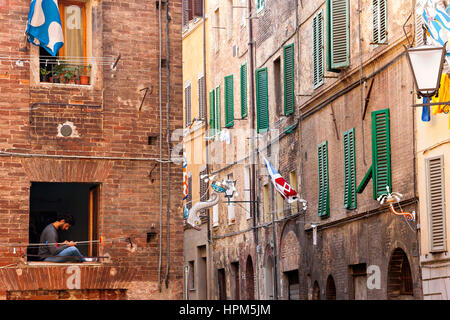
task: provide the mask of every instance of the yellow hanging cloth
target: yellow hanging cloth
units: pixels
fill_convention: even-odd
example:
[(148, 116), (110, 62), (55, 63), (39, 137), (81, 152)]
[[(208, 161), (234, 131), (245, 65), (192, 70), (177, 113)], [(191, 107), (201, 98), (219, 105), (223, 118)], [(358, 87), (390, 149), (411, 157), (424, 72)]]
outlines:
[[(435, 95), (432, 99), (433, 104), (434, 103), (445, 102), (450, 100), (450, 78), (447, 74), (443, 73), (441, 78), (439, 94), (437, 98)], [(447, 113), (449, 110), (449, 106), (447, 105), (434, 105), (436, 106), (432, 106), (433, 111), (433, 115), (435, 115), (438, 113), (443, 113), (443, 112)]]

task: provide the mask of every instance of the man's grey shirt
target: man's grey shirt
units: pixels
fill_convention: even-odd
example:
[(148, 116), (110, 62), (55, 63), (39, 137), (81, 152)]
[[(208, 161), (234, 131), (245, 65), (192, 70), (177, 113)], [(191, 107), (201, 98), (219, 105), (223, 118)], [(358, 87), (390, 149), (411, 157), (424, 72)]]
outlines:
[(40, 243), (49, 243), (46, 245), (40, 245), (38, 254), (40, 255), (42, 260), (46, 258), (46, 256), (55, 256), (63, 250), (69, 246), (65, 245), (61, 245), (56, 246), (55, 243), (57, 243), (59, 239), (58, 232), (56, 228), (54, 227), (53, 222), (45, 227), (41, 235), (40, 239)]

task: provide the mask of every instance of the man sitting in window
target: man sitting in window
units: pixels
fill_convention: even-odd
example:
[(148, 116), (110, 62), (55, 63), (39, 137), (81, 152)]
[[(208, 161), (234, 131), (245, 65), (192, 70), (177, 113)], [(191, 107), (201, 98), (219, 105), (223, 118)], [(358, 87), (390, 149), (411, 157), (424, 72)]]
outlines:
[(40, 243), (44, 244), (39, 247), (39, 255), (43, 261), (54, 262), (81, 262), (85, 261), (80, 252), (76, 247), (76, 243), (72, 241), (64, 241), (62, 245), (59, 244), (59, 239), (58, 230), (63, 230), (65, 231), (75, 224), (73, 216), (67, 213), (58, 213), (56, 221), (46, 226), (41, 234)]

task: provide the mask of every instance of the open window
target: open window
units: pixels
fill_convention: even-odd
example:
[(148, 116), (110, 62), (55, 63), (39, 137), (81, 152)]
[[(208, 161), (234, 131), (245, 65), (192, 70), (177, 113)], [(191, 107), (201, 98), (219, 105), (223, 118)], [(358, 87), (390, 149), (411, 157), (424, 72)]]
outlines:
[(87, 27), (88, 23), (86, 9), (87, 1), (60, 0), (58, 3), (64, 38), (64, 45), (59, 51), (56, 57), (51, 56), (45, 49), (40, 48), (40, 82), (47, 82), (87, 85), (90, 85), (91, 72), (92, 66), (88, 63), (87, 58), (88, 45), (87, 42)]
[[(93, 241), (98, 240), (98, 224), (100, 197), (100, 185), (92, 183), (59, 183), (33, 182), (30, 189), (30, 212), (29, 235), (29, 243), (33, 244), (40, 243), (40, 236), (44, 228), (51, 223), (55, 222), (58, 212), (68, 212), (75, 218), (75, 224), (67, 231), (60, 231), (60, 241), (66, 240), (70, 241), (81, 242), (76, 246), (84, 256), (98, 256), (98, 245)], [(27, 249), (27, 261), (39, 261), (38, 250), (38, 246), (29, 246)]]

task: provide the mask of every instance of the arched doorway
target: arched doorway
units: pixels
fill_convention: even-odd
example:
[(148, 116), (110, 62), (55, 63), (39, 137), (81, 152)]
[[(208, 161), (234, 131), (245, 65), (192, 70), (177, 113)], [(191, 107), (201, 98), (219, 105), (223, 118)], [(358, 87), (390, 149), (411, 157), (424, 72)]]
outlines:
[(334, 280), (332, 276), (330, 275), (329, 275), (327, 280), (326, 291), (326, 299), (329, 300), (336, 300), (336, 288)]
[(393, 252), (389, 263), (388, 272), (388, 278), (387, 289), (388, 299), (411, 299), (413, 296), (413, 284), (411, 270), (410, 266), (409, 261), (405, 252), (400, 248), (396, 248)]
[(246, 266), (246, 282), (247, 300), (254, 300), (255, 298), (254, 291), (254, 272), (252, 259), (250, 255), (249, 255), (247, 259)]
[(319, 285), (317, 281), (315, 281), (313, 287), (313, 295), (312, 299), (315, 300), (320, 300), (320, 289)]
[(272, 256), (268, 256), (264, 267), (265, 277), (265, 299), (268, 300), (273, 300), (274, 298), (274, 288), (273, 284), (274, 278), (273, 271), (274, 273), (274, 267), (273, 258)]

